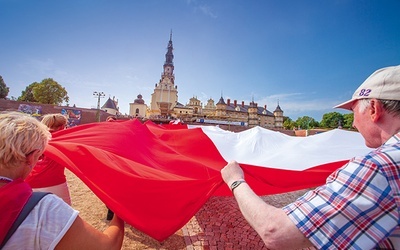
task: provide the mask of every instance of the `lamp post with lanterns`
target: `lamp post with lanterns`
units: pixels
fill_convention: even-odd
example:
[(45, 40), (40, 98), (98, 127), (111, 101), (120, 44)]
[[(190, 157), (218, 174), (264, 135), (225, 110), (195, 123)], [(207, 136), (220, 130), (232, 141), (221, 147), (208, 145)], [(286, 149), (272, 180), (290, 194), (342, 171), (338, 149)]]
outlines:
[(98, 101), (97, 104), (97, 108), (96, 119), (99, 123), (100, 121), (100, 98), (104, 98), (105, 95), (104, 92), (99, 92), (95, 91), (94, 93), (93, 91), (93, 96), (97, 97)]

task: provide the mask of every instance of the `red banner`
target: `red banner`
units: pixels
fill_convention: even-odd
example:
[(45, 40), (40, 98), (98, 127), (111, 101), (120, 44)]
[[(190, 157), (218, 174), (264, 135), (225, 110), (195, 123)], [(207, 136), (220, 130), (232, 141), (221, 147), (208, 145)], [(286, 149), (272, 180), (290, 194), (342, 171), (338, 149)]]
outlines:
[[(45, 153), (49, 157), (64, 165), (80, 178), (108, 207), (129, 224), (159, 241), (163, 241), (186, 224), (212, 195), (231, 195), (230, 191), (223, 182), (220, 171), (230, 159), (224, 159), (221, 153), (221, 143), (216, 143), (214, 139), (201, 128), (188, 128), (182, 125), (174, 129), (163, 127), (150, 122), (142, 124), (137, 120), (115, 123), (105, 122), (82, 125), (55, 133)], [(327, 176), (334, 170), (348, 161), (338, 156), (338, 160), (311, 166), (300, 171), (259, 165), (242, 160), (238, 160), (244, 168), (247, 182), (260, 195), (279, 193), (317, 186), (324, 183)], [(229, 145), (229, 136), (222, 140)], [(303, 155), (303, 161), (307, 159), (308, 155)], [(253, 150), (248, 157), (257, 152)]]

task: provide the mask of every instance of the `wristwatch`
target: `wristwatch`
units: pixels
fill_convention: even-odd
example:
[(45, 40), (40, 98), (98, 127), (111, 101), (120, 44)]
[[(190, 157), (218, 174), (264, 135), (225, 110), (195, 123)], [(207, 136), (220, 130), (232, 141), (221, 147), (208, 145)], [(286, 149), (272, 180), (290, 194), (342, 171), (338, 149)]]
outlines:
[(233, 182), (230, 187), (232, 192), (233, 192), (235, 188), (236, 188), (241, 184), (246, 182), (246, 181), (242, 179), (243, 180), (238, 180)]

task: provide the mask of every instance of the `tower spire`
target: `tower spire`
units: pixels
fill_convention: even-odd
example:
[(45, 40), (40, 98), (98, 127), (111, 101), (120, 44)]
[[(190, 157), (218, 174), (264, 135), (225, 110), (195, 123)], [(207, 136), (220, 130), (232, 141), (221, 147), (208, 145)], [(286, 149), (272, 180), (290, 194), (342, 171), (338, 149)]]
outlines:
[(177, 105), (178, 101), (178, 92), (177, 87), (174, 82), (175, 81), (173, 60), (174, 56), (173, 54), (172, 33), (172, 29), (170, 32), (170, 39), (168, 42), (167, 51), (165, 55), (165, 61), (163, 67), (163, 71), (159, 83), (155, 85), (154, 93), (152, 95), (151, 106), (151, 110), (149, 111), (151, 115), (159, 115), (167, 117), (171, 115), (175, 106)]
[(173, 52), (172, 35), (172, 28), (170, 34), (170, 39), (168, 43), (167, 50), (167, 52), (165, 56), (166, 58), (165, 62), (164, 67), (168, 65), (171, 66), (173, 66), (173, 59), (174, 57)]

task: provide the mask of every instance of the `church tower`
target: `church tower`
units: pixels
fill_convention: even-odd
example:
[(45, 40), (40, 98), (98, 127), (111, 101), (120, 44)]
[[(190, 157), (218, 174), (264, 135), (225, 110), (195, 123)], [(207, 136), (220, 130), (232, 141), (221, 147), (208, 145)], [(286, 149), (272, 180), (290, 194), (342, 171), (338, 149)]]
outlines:
[(151, 104), (149, 114), (151, 116), (158, 116), (167, 117), (171, 115), (178, 101), (178, 92), (177, 87), (174, 82), (175, 78), (173, 71), (174, 71), (173, 59), (174, 57), (173, 52), (172, 35), (172, 31), (171, 31), (166, 54), (165, 57), (165, 62), (163, 66), (163, 72), (160, 79), (159, 83), (155, 85), (154, 93), (151, 96)]
[(283, 119), (284, 121), (283, 111), (280, 107), (279, 105), (279, 101), (278, 100), (278, 104), (276, 108), (273, 113), (275, 117), (275, 128), (282, 129), (283, 127)]

